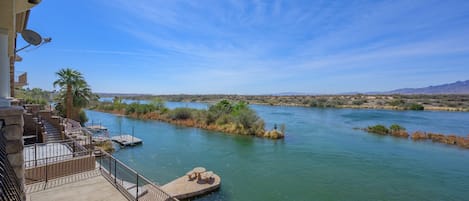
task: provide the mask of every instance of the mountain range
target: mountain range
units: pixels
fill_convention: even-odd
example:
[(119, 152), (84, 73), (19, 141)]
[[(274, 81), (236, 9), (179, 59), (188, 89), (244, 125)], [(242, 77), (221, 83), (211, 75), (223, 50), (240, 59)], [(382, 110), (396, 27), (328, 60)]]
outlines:
[[(384, 91), (378, 92), (380, 91), (370, 92), (353, 92), (339, 93), (339, 95), (343, 95), (366, 94), (374, 94), (372, 95), (381, 94), (404, 94), (408, 95), (413, 94), (469, 94), (469, 80), (464, 81), (457, 81), (457, 82), (438, 85), (419, 88), (405, 88), (397, 89), (390, 91)], [(291, 96), (312, 95), (326, 95), (324, 94), (305, 93), (297, 92), (285, 92), (281, 93), (274, 94), (272, 95), (279, 96)]]
[(438, 85), (434, 86), (430, 86), (421, 88), (406, 88), (398, 89), (386, 92), (382, 92), (385, 94), (469, 94), (469, 80), (465, 80), (467, 81), (459, 81), (452, 83)]

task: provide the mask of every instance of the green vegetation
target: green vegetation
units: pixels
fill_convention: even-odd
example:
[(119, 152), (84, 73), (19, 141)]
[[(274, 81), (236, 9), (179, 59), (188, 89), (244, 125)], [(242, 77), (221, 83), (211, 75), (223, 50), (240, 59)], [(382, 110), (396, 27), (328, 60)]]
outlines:
[(392, 132), (404, 131), (407, 129), (397, 124), (393, 124), (389, 127), (389, 131)]
[(167, 109), (161, 99), (155, 99), (148, 104), (133, 103), (129, 104), (122, 103), (116, 96), (113, 102), (100, 102), (92, 108), (102, 111), (128, 115), (132, 117), (146, 119), (152, 119), (164, 121), (185, 126), (196, 127), (219, 131), (244, 135), (252, 135), (271, 138), (283, 138), (283, 134), (285, 130), (285, 125), (281, 124), (281, 131), (274, 131), (266, 132), (264, 126), (264, 121), (249, 107), (247, 103), (242, 101), (235, 103), (230, 102), (226, 100), (222, 100), (210, 106), (207, 110), (203, 109), (181, 108)]
[(367, 129), (368, 132), (384, 135), (389, 133), (389, 129), (386, 126), (380, 124), (373, 126), (369, 126)]
[(420, 104), (414, 103), (410, 103), (406, 105), (405, 104), (405, 109), (410, 110), (424, 110), (424, 106)]
[(372, 133), (382, 135), (389, 135), (397, 137), (408, 138), (409, 134), (407, 133), (405, 128), (397, 124), (392, 124), (388, 129), (386, 126), (379, 124), (374, 126), (369, 126), (366, 128), (364, 130), (370, 133)]
[(185, 120), (190, 119), (192, 118), (192, 114), (195, 110), (194, 109), (186, 108), (175, 108), (175, 109), (169, 112), (169, 116), (174, 120)]
[(85, 80), (81, 73), (72, 69), (68, 68), (66, 69), (62, 69), (57, 72), (58, 79), (53, 83), (54, 87), (58, 86), (61, 88), (58, 95), (54, 98), (58, 103), (55, 109), (58, 111), (59, 115), (76, 120), (84, 124), (88, 120), (85, 113), (81, 109), (88, 106), (92, 101), (96, 101), (98, 98), (98, 96), (92, 93), (90, 87)]
[(15, 90), (16, 98), (23, 99), (24, 104), (39, 104), (43, 106), (45, 106), (49, 104), (51, 95), (51, 92), (43, 90), (39, 88), (35, 88), (31, 89), (27, 88), (29, 89), (17, 89)]

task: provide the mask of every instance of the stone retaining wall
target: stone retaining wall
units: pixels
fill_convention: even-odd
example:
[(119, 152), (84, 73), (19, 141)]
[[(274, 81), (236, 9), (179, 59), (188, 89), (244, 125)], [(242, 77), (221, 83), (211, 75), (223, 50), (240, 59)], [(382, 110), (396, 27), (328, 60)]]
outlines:
[(4, 123), (5, 127), (1, 130), (6, 140), (6, 146), (5, 148), (7, 155), (8, 160), (14, 171), (18, 179), (19, 185), (23, 194), (23, 198), (25, 198), (24, 189), (24, 171), (23, 140), (23, 128), (24, 124), (23, 115), (23, 107), (0, 107), (0, 118)]

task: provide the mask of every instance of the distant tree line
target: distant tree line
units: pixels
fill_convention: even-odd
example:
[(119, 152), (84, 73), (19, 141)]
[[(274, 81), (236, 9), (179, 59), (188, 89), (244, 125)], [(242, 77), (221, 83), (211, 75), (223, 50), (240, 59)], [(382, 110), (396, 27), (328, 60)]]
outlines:
[(127, 99), (142, 100), (151, 100), (155, 98), (159, 98), (165, 101), (186, 102), (204, 102), (213, 103), (222, 100), (227, 100), (235, 102), (242, 101), (251, 104), (276, 105), (298, 106), (324, 108), (367, 108), (405, 110), (438, 110), (461, 111), (469, 111), (469, 95), (402, 95), (398, 94), (380, 95), (368, 95), (364, 94), (344, 95), (296, 95), (286, 96), (264, 95), (188, 95), (183, 95), (145, 95), (126, 97)]

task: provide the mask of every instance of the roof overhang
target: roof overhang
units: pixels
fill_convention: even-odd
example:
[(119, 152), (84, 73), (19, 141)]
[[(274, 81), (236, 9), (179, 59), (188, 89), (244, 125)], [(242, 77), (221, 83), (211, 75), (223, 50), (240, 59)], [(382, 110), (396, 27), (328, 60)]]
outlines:
[(30, 13), (30, 9), (37, 5), (41, 0), (0, 0), (0, 27), (3, 31), (8, 33), (8, 52), (10, 57), (15, 56), (16, 40), (17, 33), (22, 31), (26, 29)]

